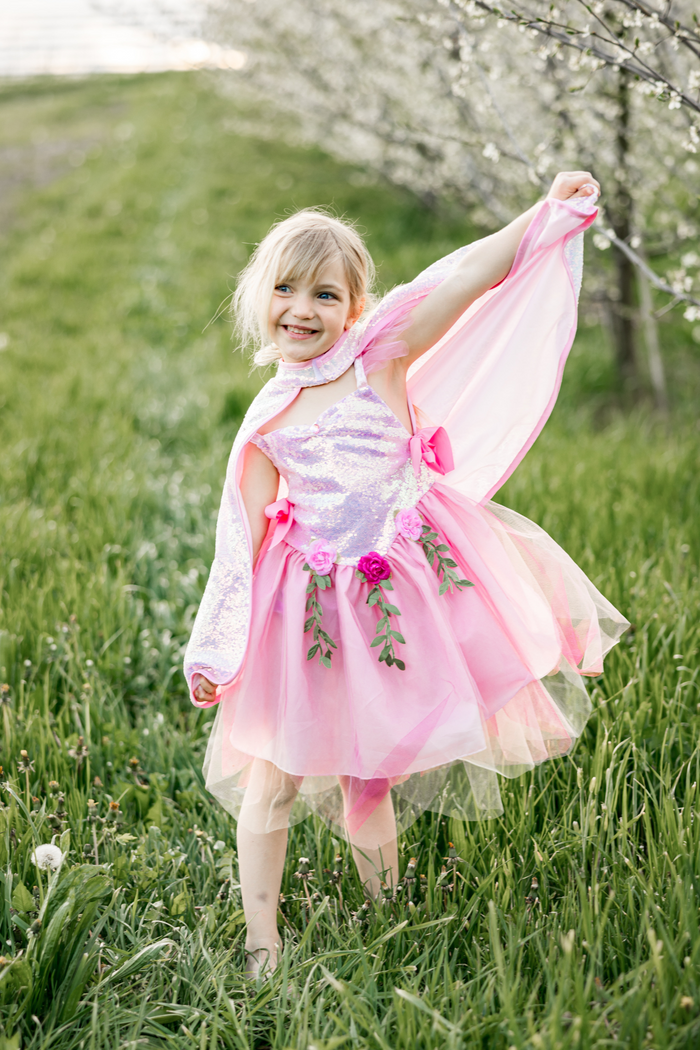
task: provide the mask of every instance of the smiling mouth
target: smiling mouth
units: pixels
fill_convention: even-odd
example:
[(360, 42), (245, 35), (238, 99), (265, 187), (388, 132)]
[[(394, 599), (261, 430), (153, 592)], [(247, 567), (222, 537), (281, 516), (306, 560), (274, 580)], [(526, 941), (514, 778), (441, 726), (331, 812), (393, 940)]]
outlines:
[(292, 335), (305, 336), (316, 334), (318, 330), (302, 326), (292, 325), (281, 325), (287, 333)]

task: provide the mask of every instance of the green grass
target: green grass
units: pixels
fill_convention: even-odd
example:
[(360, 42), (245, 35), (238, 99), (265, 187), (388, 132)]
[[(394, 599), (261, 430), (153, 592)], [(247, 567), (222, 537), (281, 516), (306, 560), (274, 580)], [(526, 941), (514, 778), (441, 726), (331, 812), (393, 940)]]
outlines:
[[(327, 202), (360, 218), (387, 285), (402, 279), (473, 234), (463, 223), (427, 215), (408, 197), (374, 185), (321, 155), (235, 137), (226, 131), (226, 107), (206, 81), (188, 75), (9, 85), (1, 90), (0, 180), (10, 188), (1, 215), (0, 328), (10, 339), (0, 355), (0, 680), (10, 685), (2, 706), (0, 853), (0, 1050), (138, 1047), (318, 1048), (552, 1050), (610, 1046), (677, 1050), (700, 1041), (698, 892), (699, 679), (700, 433), (692, 418), (658, 424), (642, 409), (629, 416), (597, 412), (607, 367), (598, 330), (583, 333), (554, 418), (499, 499), (542, 524), (635, 625), (592, 686), (596, 710), (574, 754), (504, 786), (504, 819), (466, 826), (426, 814), (401, 842), (402, 868), (415, 855), (419, 881), (404, 884), (397, 900), (366, 907), (343, 842), (342, 900), (329, 872), (338, 843), (312, 819), (293, 828), (284, 884), (284, 962), (270, 984), (250, 986), (240, 977), (243, 931), (233, 823), (203, 789), (200, 767), (211, 717), (189, 706), (180, 673), (182, 653), (208, 570), (219, 491), (232, 435), (259, 380), (233, 352), (226, 324), (206, 326), (269, 220), (298, 205)], [(68, 857), (53, 881), (31, 863), (32, 848), (56, 835)], [(313, 859), (308, 900), (294, 873), (300, 855)], [(17, 171), (33, 172), (39, 185), (17, 182)], [(689, 349), (689, 335), (678, 325), (672, 338)]]

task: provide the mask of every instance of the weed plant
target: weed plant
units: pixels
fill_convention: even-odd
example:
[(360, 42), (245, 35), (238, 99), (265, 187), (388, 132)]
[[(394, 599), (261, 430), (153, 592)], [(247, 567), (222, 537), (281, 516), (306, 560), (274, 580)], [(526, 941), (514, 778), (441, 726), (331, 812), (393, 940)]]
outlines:
[[(691, 417), (660, 424), (643, 410), (596, 425), (577, 384), (576, 360), (553, 419), (499, 499), (540, 522), (634, 624), (592, 687), (595, 711), (573, 754), (503, 786), (503, 819), (464, 825), (427, 813), (400, 842), (402, 883), (375, 904), (365, 902), (346, 846), (311, 818), (292, 828), (280, 909), (285, 951), (271, 981), (248, 984), (241, 975), (244, 926), (237, 875), (235, 825), (204, 790), (200, 768), (212, 714), (190, 707), (181, 677), (182, 653), (208, 571), (218, 501), (230, 440), (259, 381), (233, 353), (225, 325), (205, 327), (270, 218), (292, 207), (321, 202), (361, 217), (387, 285), (406, 277), (474, 232), (421, 211), (411, 199), (374, 185), (318, 154), (237, 138), (226, 131), (226, 108), (204, 79), (170, 76), (10, 84), (2, 92), (4, 161), (18, 156), (34, 184), (15, 179), (11, 208), (3, 210), (0, 337), (0, 682), (2, 787), (0, 813), (0, 1049), (111, 1050), (128, 1047), (420, 1050), (562, 1050), (609, 1046), (677, 1050), (700, 1043), (699, 823), (695, 821), (699, 779), (699, 430)], [(36, 846), (54, 841), (64, 859), (55, 873), (34, 864)]]

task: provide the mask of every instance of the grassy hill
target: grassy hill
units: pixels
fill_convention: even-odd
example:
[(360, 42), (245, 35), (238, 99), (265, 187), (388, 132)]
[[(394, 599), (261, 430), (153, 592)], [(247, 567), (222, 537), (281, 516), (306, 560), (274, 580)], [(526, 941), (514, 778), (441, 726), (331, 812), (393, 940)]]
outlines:
[[(554, 418), (498, 499), (541, 523), (635, 625), (592, 688), (597, 710), (574, 754), (504, 786), (505, 818), (467, 827), (426, 815), (401, 844), (403, 864), (416, 855), (419, 885), (366, 909), (345, 847), (310, 819), (293, 829), (284, 891), (285, 962), (270, 985), (248, 987), (240, 975), (243, 922), (236, 876), (235, 825), (204, 791), (200, 768), (211, 716), (188, 705), (180, 670), (184, 644), (207, 576), (226, 457), (246, 404), (261, 382), (236, 351), (224, 318), (209, 325), (251, 249), (274, 219), (297, 207), (320, 202), (359, 219), (387, 287), (476, 235), (462, 219), (428, 214), (413, 200), (317, 153), (239, 137), (228, 130), (228, 107), (205, 77), (182, 75), (5, 84), (0, 90), (0, 672), (2, 711), (0, 826), (0, 1049), (147, 1046), (265, 1048), (490, 1048), (693, 1047), (700, 1037), (697, 785), (699, 778), (699, 429), (691, 411), (659, 423), (642, 407), (626, 417), (609, 408), (609, 365), (602, 332), (588, 328), (578, 342)], [(33, 847), (54, 837), (67, 855), (60, 874), (51, 880), (32, 863)], [(313, 859), (309, 900), (293, 876), (300, 855)], [(677, 323), (667, 338), (691, 365), (689, 334)], [(337, 847), (347, 862), (340, 895), (329, 874)]]

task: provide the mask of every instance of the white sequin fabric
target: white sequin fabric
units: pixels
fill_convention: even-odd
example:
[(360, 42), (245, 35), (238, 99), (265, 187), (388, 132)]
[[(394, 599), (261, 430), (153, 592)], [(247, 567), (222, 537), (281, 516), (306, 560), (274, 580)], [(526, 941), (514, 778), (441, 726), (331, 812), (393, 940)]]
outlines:
[(582, 281), (583, 267), (584, 238), (583, 233), (579, 233), (570, 239), (567, 243), (564, 250), (565, 257), (570, 270), (577, 300), (578, 300), (580, 293)]
[(337, 547), (339, 564), (356, 564), (361, 556), (371, 551), (385, 555), (396, 537), (395, 518), (397, 511), (414, 506), (438, 476), (423, 463), (417, 478), (409, 457), (409, 433), (387, 405), (367, 383), (359, 357), (354, 363), (359, 388), (325, 410), (314, 424), (283, 427), (264, 436), (257, 434), (251, 439), (270, 459), (287, 482), (290, 500), (294, 506), (294, 524), (285, 539), (291, 545), (304, 552), (314, 540), (325, 539)]

